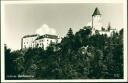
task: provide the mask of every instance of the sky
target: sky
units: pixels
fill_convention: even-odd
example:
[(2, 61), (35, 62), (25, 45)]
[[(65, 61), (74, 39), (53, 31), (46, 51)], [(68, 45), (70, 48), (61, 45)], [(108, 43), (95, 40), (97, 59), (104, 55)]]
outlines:
[(92, 13), (93, 13), (95, 8), (98, 7), (102, 15), (102, 22), (104, 26), (108, 24), (110, 22), (112, 27), (118, 29), (122, 28), (123, 26), (123, 4), (115, 3), (117, 4), (109, 3), (68, 3), (50, 4), (46, 3), (44, 4), (11, 4), (5, 5), (5, 42), (9, 48), (10, 48), (13, 50), (20, 49), (21, 47), (21, 38), (25, 35), (29, 35), (38, 33), (42, 34), (42, 35), (46, 33), (49, 34), (53, 34), (61, 36), (65, 36), (66, 35), (69, 28), (72, 28), (74, 33), (78, 31), (83, 27), (87, 25), (91, 20)]

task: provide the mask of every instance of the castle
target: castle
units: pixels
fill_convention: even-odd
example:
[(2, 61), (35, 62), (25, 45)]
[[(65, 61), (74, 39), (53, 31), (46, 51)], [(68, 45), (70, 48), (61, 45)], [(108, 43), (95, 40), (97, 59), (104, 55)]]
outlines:
[(21, 49), (28, 48), (32, 48), (39, 47), (44, 48), (45, 51), (49, 45), (52, 44), (60, 43), (61, 42), (61, 38), (55, 35), (51, 35), (47, 34), (43, 35), (36, 34), (32, 35), (26, 35), (22, 37), (21, 42)]
[[(22, 37), (21, 42), (21, 49), (32, 47), (30, 48), (40, 47), (45, 49), (43, 50), (46, 50), (48, 46), (52, 43), (56, 44), (61, 42), (62, 38), (55, 35), (51, 35), (49, 34), (41, 35), (36, 34), (32, 35), (26, 35)], [(109, 23), (107, 28), (104, 28), (101, 23), (101, 14), (98, 8), (95, 8), (94, 13), (92, 15), (92, 20), (91, 25), (88, 25), (92, 27), (92, 35), (97, 33), (98, 32), (100, 34), (106, 34), (107, 36), (111, 36), (112, 32), (116, 30), (115, 29), (111, 29), (110, 23)]]
[(112, 29), (110, 23), (109, 23), (107, 27), (103, 27), (102, 23), (101, 22), (101, 18), (102, 16), (98, 8), (96, 7), (92, 15), (92, 18), (91, 25), (88, 25), (92, 27), (92, 34), (96, 34), (98, 32), (100, 34), (106, 34), (107, 36), (111, 36), (113, 31), (115, 31), (115, 29)]

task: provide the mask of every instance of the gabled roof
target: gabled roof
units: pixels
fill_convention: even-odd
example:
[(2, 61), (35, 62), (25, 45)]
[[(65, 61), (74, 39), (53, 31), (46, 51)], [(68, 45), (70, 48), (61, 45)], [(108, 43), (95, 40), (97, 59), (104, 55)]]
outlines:
[(46, 34), (41, 36), (40, 36), (35, 39), (37, 40), (45, 38), (56, 39), (59, 37), (55, 35)]
[(96, 6), (94, 13), (93, 12), (92, 16), (98, 15), (102, 15), (101, 14), (98, 8)]
[(31, 35), (26, 35), (22, 37), (24, 38), (32, 37), (39, 36), (38, 34), (35, 34)]

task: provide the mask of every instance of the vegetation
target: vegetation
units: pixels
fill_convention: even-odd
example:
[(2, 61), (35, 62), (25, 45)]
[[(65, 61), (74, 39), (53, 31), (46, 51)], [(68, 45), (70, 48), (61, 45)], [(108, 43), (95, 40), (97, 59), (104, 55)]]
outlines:
[[(5, 71), (6, 79), (122, 79), (123, 77), (123, 29), (119, 32), (113, 32), (110, 38), (106, 35), (94, 34), (96, 35), (91, 35), (91, 28), (89, 27), (84, 27), (74, 34), (73, 33), (72, 29), (70, 28), (66, 36), (62, 39), (61, 43), (57, 44), (52, 44), (45, 50), (42, 48), (31, 48), (14, 51), (11, 51), (6, 45), (5, 48)], [(26, 75), (29, 77), (21, 77), (18, 75)], [(17, 77), (8, 77), (11, 75), (15, 75)]]

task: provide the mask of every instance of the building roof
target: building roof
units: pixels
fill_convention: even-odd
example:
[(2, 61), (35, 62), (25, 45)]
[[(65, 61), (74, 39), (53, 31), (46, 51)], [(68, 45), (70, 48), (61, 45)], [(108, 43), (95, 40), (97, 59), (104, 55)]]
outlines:
[(59, 37), (55, 35), (46, 34), (41, 36), (40, 36), (35, 39), (37, 40), (45, 38), (56, 39)]
[(26, 35), (22, 37), (24, 38), (31, 37), (40, 36), (38, 34), (34, 34), (32, 35)]
[(96, 7), (93, 14), (91, 15), (93, 16), (97, 15), (101, 15), (101, 14), (98, 8)]

